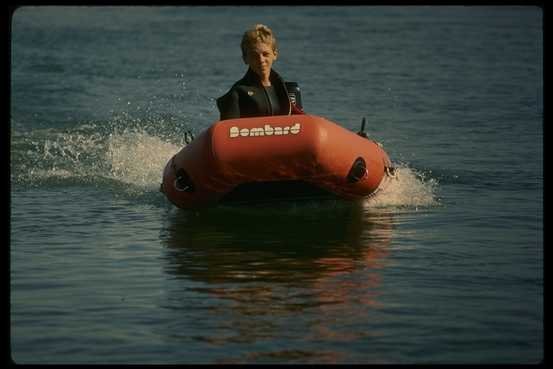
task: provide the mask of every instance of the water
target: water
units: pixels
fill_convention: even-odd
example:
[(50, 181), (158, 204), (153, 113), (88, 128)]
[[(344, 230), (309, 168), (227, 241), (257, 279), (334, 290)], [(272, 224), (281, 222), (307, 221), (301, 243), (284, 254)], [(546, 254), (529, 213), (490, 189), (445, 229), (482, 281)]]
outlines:
[[(11, 48), (10, 345), (12, 359), (18, 363), (157, 363), (537, 363), (543, 358), (543, 13), (538, 7), (25, 7), (17, 10), (12, 20)], [(288, 79), (300, 82), (305, 111), (328, 118), (356, 131), (365, 115), (369, 135), (381, 142), (399, 169), (399, 176), (379, 195), (358, 204), (336, 201), (238, 207), (224, 206), (193, 213), (174, 208), (158, 191), (162, 170), (168, 159), (184, 145), (184, 131), (200, 132), (218, 119), (215, 101), (246, 71), (238, 48), (243, 30), (257, 22), (272, 26), (280, 43), (280, 56), (273, 67)]]

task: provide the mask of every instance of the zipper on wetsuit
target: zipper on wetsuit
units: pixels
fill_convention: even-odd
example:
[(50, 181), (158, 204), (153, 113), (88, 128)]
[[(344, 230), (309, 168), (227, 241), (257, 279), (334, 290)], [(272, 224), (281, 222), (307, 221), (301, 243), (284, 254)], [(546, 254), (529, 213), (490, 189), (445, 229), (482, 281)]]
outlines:
[(270, 97), (269, 97), (267, 89), (264, 85), (263, 88), (264, 94), (268, 103), (269, 108), (269, 112), (272, 117), (273, 114), (273, 110)]

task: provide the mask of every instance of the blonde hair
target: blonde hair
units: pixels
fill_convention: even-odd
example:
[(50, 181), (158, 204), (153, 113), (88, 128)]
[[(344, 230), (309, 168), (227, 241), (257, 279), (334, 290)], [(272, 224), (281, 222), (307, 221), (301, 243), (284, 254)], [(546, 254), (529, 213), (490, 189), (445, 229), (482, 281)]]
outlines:
[(253, 28), (246, 31), (243, 36), (241, 43), (242, 55), (245, 60), (247, 54), (247, 50), (258, 42), (267, 43), (271, 45), (273, 51), (277, 51), (277, 41), (271, 29), (265, 25), (261, 24), (256, 24)]

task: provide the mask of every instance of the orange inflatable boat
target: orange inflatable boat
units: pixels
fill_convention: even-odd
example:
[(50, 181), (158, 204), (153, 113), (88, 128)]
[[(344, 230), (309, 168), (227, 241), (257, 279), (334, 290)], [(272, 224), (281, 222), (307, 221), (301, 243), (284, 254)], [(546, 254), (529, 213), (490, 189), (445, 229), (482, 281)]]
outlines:
[(357, 199), (372, 195), (380, 189), (388, 176), (394, 175), (389, 157), (378, 143), (365, 137), (361, 133), (357, 134), (319, 116), (305, 114), (301, 115), (271, 116), (223, 120), (213, 124), (171, 158), (164, 169), (161, 190), (173, 204), (181, 208), (192, 209), (228, 202), (253, 202), (285, 198), (324, 197), (328, 196), (349, 199)]

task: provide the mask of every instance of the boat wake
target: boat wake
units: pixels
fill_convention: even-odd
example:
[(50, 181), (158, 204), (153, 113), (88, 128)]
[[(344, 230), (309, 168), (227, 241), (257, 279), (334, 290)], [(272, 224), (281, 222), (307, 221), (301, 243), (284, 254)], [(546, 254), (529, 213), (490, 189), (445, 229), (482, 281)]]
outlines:
[[(97, 188), (103, 188), (133, 199), (156, 198), (155, 203), (162, 197), (159, 192), (162, 171), (167, 161), (186, 144), (184, 135), (174, 131), (170, 140), (167, 133), (152, 132), (142, 127), (100, 127), (94, 124), (82, 124), (76, 128), (67, 130), (42, 129), (24, 133), (12, 132), (11, 143), (11, 176), (12, 188), (20, 189), (33, 188), (57, 188), (67, 186), (93, 186)], [(396, 177), (389, 178), (380, 191), (363, 202), (366, 208), (423, 207), (439, 205), (436, 194), (438, 186), (437, 179), (419, 172), (404, 163), (396, 164)]]

